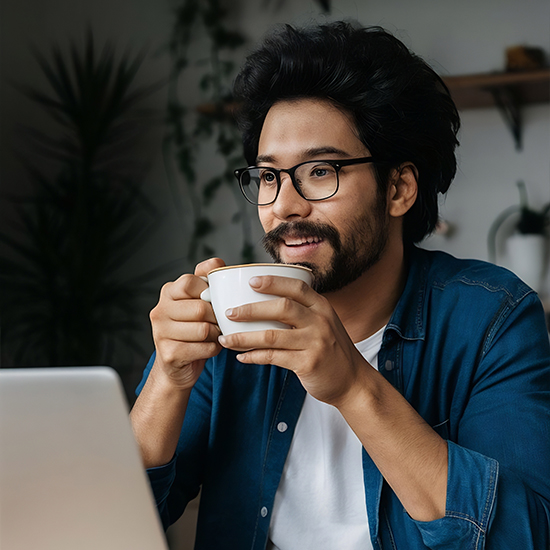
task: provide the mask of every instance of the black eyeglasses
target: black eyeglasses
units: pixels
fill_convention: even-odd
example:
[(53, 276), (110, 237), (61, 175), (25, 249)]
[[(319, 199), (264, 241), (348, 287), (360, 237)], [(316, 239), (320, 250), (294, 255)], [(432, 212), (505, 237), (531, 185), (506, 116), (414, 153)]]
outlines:
[(239, 182), (240, 188), (247, 201), (258, 206), (270, 205), (276, 201), (281, 187), (281, 173), (285, 171), (290, 177), (293, 185), (300, 196), (309, 201), (318, 201), (330, 198), (335, 195), (339, 188), (339, 172), (342, 167), (351, 165), (375, 162), (374, 157), (369, 157), (341, 160), (320, 160), (306, 161), (288, 169), (278, 169), (270, 167), (258, 167), (254, 166), (235, 170), (234, 173)]

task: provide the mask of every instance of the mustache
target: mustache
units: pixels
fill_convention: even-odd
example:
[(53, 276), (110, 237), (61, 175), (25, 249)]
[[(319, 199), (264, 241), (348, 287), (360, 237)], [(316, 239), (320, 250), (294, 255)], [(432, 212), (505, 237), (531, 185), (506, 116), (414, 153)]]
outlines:
[(277, 248), (285, 239), (285, 237), (308, 237), (312, 236), (329, 242), (337, 252), (341, 247), (341, 241), (339, 233), (335, 228), (329, 225), (310, 221), (300, 220), (281, 224), (271, 231), (265, 234), (262, 240), (265, 251), (274, 258), (278, 258), (278, 253)]

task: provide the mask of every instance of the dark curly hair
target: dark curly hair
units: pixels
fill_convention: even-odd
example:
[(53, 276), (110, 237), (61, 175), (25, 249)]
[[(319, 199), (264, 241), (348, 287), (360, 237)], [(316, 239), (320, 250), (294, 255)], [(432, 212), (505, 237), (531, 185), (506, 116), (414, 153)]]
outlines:
[(260, 134), (266, 115), (273, 104), (279, 101), (306, 98), (326, 99), (352, 115), (359, 138), (379, 163), (375, 165), (379, 192), (385, 191), (391, 171), (406, 162), (413, 162), (418, 171), (418, 198), (405, 217), (403, 234), (405, 243), (417, 243), (433, 231), (438, 219), (437, 193), (446, 193), (456, 172), (455, 150), (460, 122), (458, 112), (443, 81), (426, 62), (408, 50), (402, 42), (380, 27), (361, 27), (356, 23), (340, 22), (300, 29), (287, 25), (274, 30), (257, 49), (248, 56), (235, 81), (234, 94), (238, 104), (237, 120), (242, 133), (245, 158), (252, 165), (257, 157)]

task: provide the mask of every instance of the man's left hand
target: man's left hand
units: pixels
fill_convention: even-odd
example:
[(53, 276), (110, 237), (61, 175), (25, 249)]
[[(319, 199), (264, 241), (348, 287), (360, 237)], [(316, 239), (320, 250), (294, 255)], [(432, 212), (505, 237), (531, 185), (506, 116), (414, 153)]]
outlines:
[(321, 401), (338, 406), (345, 400), (365, 370), (371, 368), (354, 345), (337, 315), (327, 300), (301, 281), (277, 276), (264, 276), (251, 279), (250, 284), (257, 292), (275, 295), (277, 299), (243, 305), (225, 313), (233, 321), (275, 320), (287, 324), (292, 329), (286, 329), (239, 333), (220, 337), (220, 342), (224, 347), (243, 352), (236, 357), (241, 363), (258, 364), (272, 364), (294, 371), (309, 394)]

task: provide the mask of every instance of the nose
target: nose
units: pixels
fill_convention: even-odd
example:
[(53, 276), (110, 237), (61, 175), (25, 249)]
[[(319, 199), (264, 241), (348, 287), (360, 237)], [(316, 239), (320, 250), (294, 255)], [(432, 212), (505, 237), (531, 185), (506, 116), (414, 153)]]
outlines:
[(311, 211), (311, 202), (306, 200), (299, 194), (294, 186), (289, 174), (283, 172), (280, 174), (281, 180), (281, 185), (277, 200), (271, 205), (273, 214), (279, 219), (284, 220), (307, 217)]

